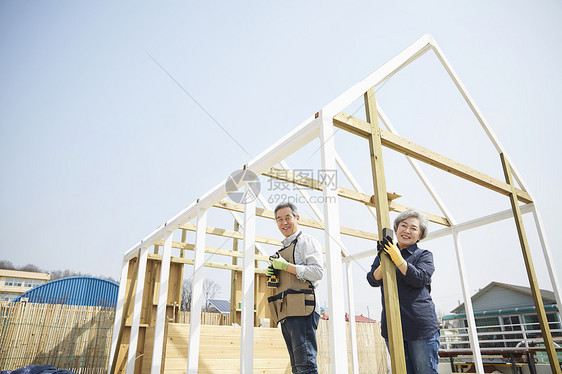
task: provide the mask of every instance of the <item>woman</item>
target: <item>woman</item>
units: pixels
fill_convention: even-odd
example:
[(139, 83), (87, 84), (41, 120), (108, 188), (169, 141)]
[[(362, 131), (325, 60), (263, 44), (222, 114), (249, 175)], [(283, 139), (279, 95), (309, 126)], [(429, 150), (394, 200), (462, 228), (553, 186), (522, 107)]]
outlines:
[(380, 264), (380, 256), (384, 256), (383, 252), (389, 255), (396, 267), (396, 278), (399, 298), (406, 364), (408, 374), (438, 373), (439, 328), (434, 304), (430, 296), (431, 286), (431, 277), (435, 269), (431, 252), (418, 247), (417, 243), (427, 236), (428, 219), (424, 214), (413, 209), (409, 209), (399, 214), (393, 223), (397, 241), (395, 245), (390, 237), (378, 242), (379, 254), (375, 259), (371, 269), (367, 276), (368, 283), (374, 287), (381, 287), (382, 310), (381, 325), (382, 334), (388, 344), (388, 340), (382, 271)]

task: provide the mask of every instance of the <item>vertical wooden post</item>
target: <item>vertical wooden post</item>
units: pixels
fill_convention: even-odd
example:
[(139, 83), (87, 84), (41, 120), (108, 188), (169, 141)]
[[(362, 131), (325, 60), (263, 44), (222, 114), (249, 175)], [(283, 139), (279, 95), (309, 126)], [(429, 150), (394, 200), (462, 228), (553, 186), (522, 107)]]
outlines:
[(503, 153), (500, 154), (506, 180), (513, 190), (509, 195), (514, 217), (521, 246), (526, 269), (529, 280), (533, 298), (545, 346), (550, 363), (552, 372), (560, 374), (561, 371), (554, 345), (542, 299), (535, 272), (520, 210), (518, 199), (513, 180), (510, 164)]
[(460, 277), (464, 301), (465, 311), (468, 324), (468, 328), (467, 328), (471, 350), (473, 354), (473, 361), (477, 374), (485, 373), (483, 363), (477, 331), (476, 325), (470, 293), (470, 289), (468, 283), (466, 275), (464, 257), (458, 232), (454, 231), (453, 236), (455, 246), (457, 261)]
[(354, 300), (353, 273), (352, 268), (352, 262), (345, 262), (346, 274), (346, 280), (348, 301), (349, 313), (349, 327), (351, 356), (352, 374), (358, 374), (359, 372), (358, 354), (357, 339), (357, 332), (356, 334), (357, 327), (355, 319), (356, 311), (355, 313)]
[[(337, 178), (330, 184), (324, 183), (323, 190), (323, 201), (326, 255), (326, 263), (325, 274), (327, 274), (328, 298), (328, 306), (330, 315), (329, 324), (330, 358), (331, 373), (348, 373), (347, 345), (344, 302), (344, 283), (342, 267), (340, 231), (339, 204), (337, 190)], [(322, 110), (318, 114), (320, 121), (320, 136), (322, 168), (327, 177), (335, 177), (337, 170), (333, 123), (333, 116), (326, 115)]]
[(135, 368), (140, 331), (140, 323), (142, 308), (143, 295), (148, 255), (148, 247), (142, 247), (140, 253), (138, 260), (139, 261), (136, 282), (136, 286), (134, 300), (133, 313), (130, 334), (127, 361), (126, 374), (131, 374), (135, 373)]
[(199, 352), (201, 317), (201, 310), (203, 303), (203, 294), (202, 289), (205, 258), (207, 210), (198, 206), (195, 246), (195, 254), (193, 270), (192, 291), (192, 300), (190, 320), (189, 340), (188, 347), (188, 357), (187, 374), (195, 374), (198, 372)]
[(532, 210), (537, 230), (543, 251), (543, 253), (546, 263), (552, 285), (557, 305), (562, 307), (562, 297), (561, 290), (555, 268), (551, 253), (550, 246), (547, 241), (546, 234), (544, 231), (542, 221), (537, 208), (535, 204)]
[[(236, 297), (236, 287), (237, 283), (238, 271), (236, 270), (231, 270), (231, 282), (230, 313), (231, 323), (241, 323), (237, 319), (237, 306), (238, 301)], [(233, 251), (238, 251), (238, 239), (234, 238), (233, 241)], [(238, 232), (240, 227), (238, 222), (235, 218), (234, 223), (234, 231)], [(237, 266), (238, 262), (237, 257), (232, 257), (232, 264)]]
[[(185, 244), (187, 240), (187, 230), (183, 229), (181, 231), (181, 242)], [(185, 250), (183, 247), (180, 251), (180, 256), (181, 258), (185, 258)]]
[[(256, 204), (255, 200), (244, 202), (244, 231), (243, 242), (244, 246), (242, 270), (242, 307), (241, 314), (240, 373), (253, 373), (253, 367), (254, 335), (255, 286), (255, 232)], [(247, 183), (245, 186), (245, 192), (244, 196), (248, 199), (251, 191), (251, 186)]]
[[(167, 231), (165, 234), (161, 265), (160, 266), (159, 294), (156, 315), (154, 339), (152, 357), (151, 373), (157, 374), (161, 372), (162, 364), (162, 356), (164, 341), (164, 335), (166, 314), (168, 295), (168, 288), (173, 232)], [(151, 301), (149, 308), (152, 309), (152, 303)], [(151, 296), (152, 301), (153, 296)]]
[(129, 287), (129, 291), (127, 295), (125, 295), (129, 265), (129, 261), (123, 261), (120, 283), (118, 303), (115, 313), (115, 316), (113, 336), (111, 347), (110, 360), (111, 364), (108, 369), (108, 374), (113, 374), (117, 372), (116, 368), (119, 354), (119, 350), (121, 343), (130, 305), (132, 299), (139, 266), (140, 254), (141, 250), (139, 248), (134, 269), (131, 279), (131, 283)]
[[(389, 211), (382, 153), (381, 137), (375, 98), (375, 91), (372, 87), (364, 95), (367, 122), (371, 124), (371, 135), (369, 141), (372, 171), (374, 190), (375, 204), (377, 211), (377, 216), (378, 234), (381, 239), (383, 236), (382, 228), (392, 228), (389, 215)], [(388, 343), (390, 352), (392, 373), (406, 373), (405, 357), (400, 312), (395, 270), (395, 266), (389, 256), (381, 256), (386, 314), (388, 337)]]

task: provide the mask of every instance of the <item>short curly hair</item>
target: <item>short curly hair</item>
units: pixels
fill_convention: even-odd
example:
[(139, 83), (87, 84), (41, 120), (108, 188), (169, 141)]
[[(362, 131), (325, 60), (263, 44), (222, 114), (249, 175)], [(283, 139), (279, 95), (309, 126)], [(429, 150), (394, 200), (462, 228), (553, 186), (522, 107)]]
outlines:
[(394, 221), (394, 231), (396, 232), (397, 228), (400, 223), (408, 218), (413, 217), (418, 219), (420, 223), (421, 235), (419, 240), (423, 240), (427, 236), (429, 220), (427, 216), (423, 213), (417, 210), (413, 209), (407, 209), (399, 214)]

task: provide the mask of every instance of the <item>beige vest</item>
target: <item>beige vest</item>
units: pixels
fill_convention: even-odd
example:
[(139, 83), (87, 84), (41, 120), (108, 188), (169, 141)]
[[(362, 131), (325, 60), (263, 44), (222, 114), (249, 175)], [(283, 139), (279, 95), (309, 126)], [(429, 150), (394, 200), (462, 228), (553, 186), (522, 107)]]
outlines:
[[(279, 278), (279, 285), (277, 288), (278, 293), (268, 298), (269, 305), (272, 318), (275, 323), (282, 322), (286, 317), (307, 316), (313, 313), (315, 309), (315, 298), (314, 287), (310, 281), (301, 282), (295, 275), (285, 271), (280, 271)], [(291, 244), (278, 251), (279, 255), (291, 264), (295, 264), (294, 255), (295, 246), (300, 233)]]

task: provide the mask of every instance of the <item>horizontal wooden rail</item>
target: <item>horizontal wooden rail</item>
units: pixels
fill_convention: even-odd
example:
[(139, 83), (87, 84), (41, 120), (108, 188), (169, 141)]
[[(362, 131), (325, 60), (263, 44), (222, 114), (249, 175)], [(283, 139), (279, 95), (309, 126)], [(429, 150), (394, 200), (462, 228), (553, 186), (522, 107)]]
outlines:
[[(207, 267), (216, 268), (226, 270), (242, 271), (242, 267), (236, 265), (226, 264), (217, 262), (205, 261), (204, 266)], [(185, 258), (177, 257), (171, 257), (170, 261), (173, 263), (177, 263), (190, 265), (194, 265), (194, 260)], [(148, 254), (148, 259), (151, 260), (162, 261), (162, 256), (155, 254)], [(255, 273), (265, 274), (266, 269), (259, 268), (255, 268)]]
[[(319, 190), (323, 190), (322, 182), (314, 179), (299, 175), (295, 175), (291, 172), (274, 168), (270, 168), (269, 171), (262, 173), (262, 175), (313, 189)], [(341, 187), (338, 187), (338, 196), (359, 202), (376, 208), (374, 201), (374, 196)], [(387, 193), (387, 197), (389, 202), (389, 208), (391, 211), (400, 212), (407, 210), (409, 207), (396, 203), (394, 200), (402, 196), (395, 193)], [(423, 212), (428, 216), (429, 220), (435, 223), (446, 226), (450, 226), (449, 221), (445, 218), (431, 213)], [(345, 234), (343, 230), (340, 233)]]
[[(378, 235), (374, 233), (358, 230), (341, 226), (340, 228), (340, 232), (345, 235), (351, 236), (374, 241), (378, 241)], [(239, 212), (243, 212), (244, 206), (241, 204), (234, 203), (226, 200), (223, 200), (213, 206), (215, 207)], [(324, 230), (324, 226), (321, 222), (306, 218), (301, 217), (299, 221), (299, 225), (312, 228)], [(256, 208), (256, 216), (263, 218), (275, 219), (273, 211), (261, 208)]]
[[(382, 145), (408, 156), (433, 166), (489, 189), (500, 193), (508, 197), (512, 192), (511, 186), (504, 182), (457, 162), (412, 142), (390, 132), (381, 129), (381, 137)], [(368, 139), (371, 134), (370, 129), (370, 124), (360, 119), (342, 112), (333, 117), (334, 126)], [(515, 192), (519, 201), (526, 203), (531, 203), (532, 199), (528, 193), (522, 190), (516, 188)]]
[[(205, 253), (214, 254), (224, 256), (239, 258), (243, 258), (243, 252), (217, 248), (207, 246), (205, 249)], [(188, 243), (184, 243), (173, 241), (172, 244), (172, 248), (195, 251), (195, 245)], [(255, 254), (255, 259), (258, 261), (262, 261), (266, 262), (269, 261), (269, 257), (264, 255)], [(163, 245), (163, 241), (157, 243), (157, 245)]]
[[(206, 233), (208, 234), (235, 239), (243, 239), (243, 233), (236, 231), (206, 226)], [(277, 239), (264, 237), (260, 236), (256, 236), (255, 239), (256, 242), (266, 244), (277, 246), (282, 246), (281, 241)], [(187, 223), (187, 224), (180, 226), (179, 229), (191, 231), (196, 231), (196, 224)]]

